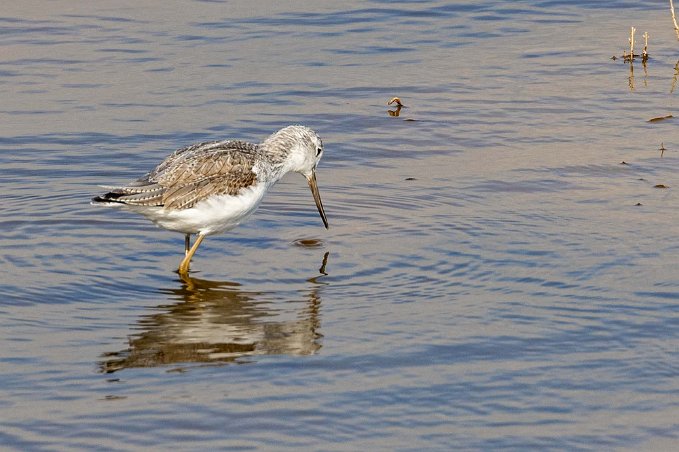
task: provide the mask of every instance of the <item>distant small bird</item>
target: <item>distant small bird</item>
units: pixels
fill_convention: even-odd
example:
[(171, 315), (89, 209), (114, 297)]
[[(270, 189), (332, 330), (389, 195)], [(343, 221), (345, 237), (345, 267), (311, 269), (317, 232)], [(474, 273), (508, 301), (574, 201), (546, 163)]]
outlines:
[[(109, 192), (91, 199), (93, 204), (124, 207), (145, 216), (161, 228), (185, 234), (185, 256), (179, 266), (179, 274), (188, 274), (191, 259), (202, 241), (206, 236), (224, 232), (234, 228), (249, 218), (256, 210), (266, 192), (287, 173), (292, 171), (300, 173), (306, 177), (318, 210), (326, 229), (328, 224), (317, 185), (315, 171), (323, 153), (323, 144), (318, 135), (308, 127), (293, 124), (271, 135), (260, 144), (229, 140), (200, 143), (179, 149), (170, 155), (145, 176), (124, 186), (116, 187), (104, 186)], [(191, 246), (191, 234), (198, 234), (195, 243)]]

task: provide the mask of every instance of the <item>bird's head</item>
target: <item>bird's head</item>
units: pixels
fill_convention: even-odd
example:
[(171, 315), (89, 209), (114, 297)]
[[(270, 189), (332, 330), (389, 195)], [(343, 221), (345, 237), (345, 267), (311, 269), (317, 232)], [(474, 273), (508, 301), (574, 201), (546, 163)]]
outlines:
[(269, 137), (264, 143), (268, 148), (274, 152), (281, 150), (284, 156), (284, 165), (288, 171), (294, 171), (302, 174), (307, 180), (320, 215), (326, 228), (328, 228), (328, 223), (321, 200), (317, 185), (315, 172), (316, 168), (322, 157), (323, 153), (323, 143), (319, 136), (311, 129), (305, 126), (297, 125), (291, 125), (280, 130)]

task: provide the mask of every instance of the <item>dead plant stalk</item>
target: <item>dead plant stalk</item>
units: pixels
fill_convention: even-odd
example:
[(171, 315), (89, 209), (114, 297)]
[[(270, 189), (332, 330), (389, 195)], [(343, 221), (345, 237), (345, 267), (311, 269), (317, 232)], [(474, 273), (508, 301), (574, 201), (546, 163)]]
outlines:
[(672, 0), (670, 0), (670, 6), (672, 18), (674, 26), (675, 33), (677, 34), (677, 39), (679, 39), (679, 26), (677, 23), (674, 6)]

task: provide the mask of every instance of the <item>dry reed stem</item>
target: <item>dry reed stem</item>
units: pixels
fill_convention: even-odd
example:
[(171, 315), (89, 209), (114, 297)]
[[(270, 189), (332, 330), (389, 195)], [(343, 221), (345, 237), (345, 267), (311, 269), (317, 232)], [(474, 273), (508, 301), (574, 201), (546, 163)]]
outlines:
[(629, 37), (630, 49), (630, 59), (633, 60), (634, 58), (634, 36), (636, 29), (635, 27), (631, 27), (630, 38)]
[(670, 0), (670, 6), (672, 18), (674, 26), (674, 29), (677, 36), (678, 41), (679, 39), (679, 26), (677, 23), (675, 12), (672, 0)]

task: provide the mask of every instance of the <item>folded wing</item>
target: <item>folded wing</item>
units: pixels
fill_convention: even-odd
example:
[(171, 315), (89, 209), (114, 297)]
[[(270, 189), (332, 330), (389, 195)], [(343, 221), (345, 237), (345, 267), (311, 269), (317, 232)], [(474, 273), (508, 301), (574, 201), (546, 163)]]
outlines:
[(93, 202), (102, 203), (118, 203), (136, 206), (155, 206), (176, 209), (187, 209), (210, 196), (217, 195), (236, 195), (244, 188), (256, 184), (257, 180), (253, 167), (258, 146), (240, 141), (223, 141), (197, 144), (176, 151), (145, 176), (123, 187), (115, 187), (104, 195), (93, 198)]

